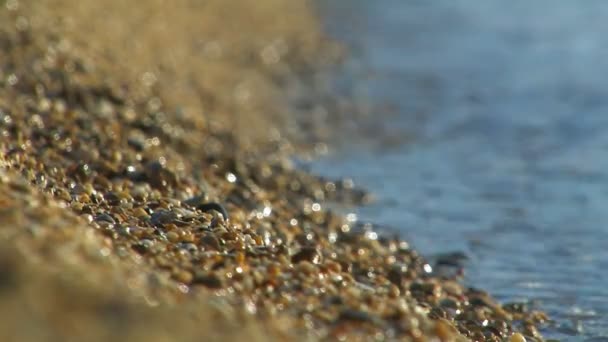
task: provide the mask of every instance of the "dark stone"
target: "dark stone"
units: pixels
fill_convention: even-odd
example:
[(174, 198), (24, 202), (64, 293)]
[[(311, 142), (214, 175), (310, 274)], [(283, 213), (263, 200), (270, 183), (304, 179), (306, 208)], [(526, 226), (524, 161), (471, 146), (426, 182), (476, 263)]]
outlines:
[(362, 323), (373, 323), (375, 324), (380, 323), (380, 319), (378, 317), (374, 316), (369, 313), (363, 311), (357, 310), (347, 309), (342, 311), (341, 310), (338, 320), (341, 321), (348, 321)]
[(171, 186), (175, 186), (177, 183), (177, 178), (175, 174), (158, 161), (151, 161), (146, 164), (144, 168), (144, 174), (146, 179), (153, 187), (162, 189)]
[(408, 269), (406, 265), (395, 265), (393, 266), (392, 266), (388, 273), (387, 277), (391, 283), (392, 283), (402, 289), (403, 281), (403, 280), (406, 276), (407, 269)]
[(508, 303), (503, 305), (503, 309), (507, 311), (507, 312), (516, 313), (525, 313), (529, 311), (528, 305), (527, 303), (519, 302), (515, 302), (511, 303)]
[(100, 222), (105, 221), (103, 222), (108, 222), (112, 224), (115, 224), (116, 222), (113, 218), (113, 217), (108, 214), (104, 213), (99, 215), (98, 214), (95, 218), (95, 221)]
[(318, 265), (321, 261), (321, 255), (317, 248), (311, 246), (307, 246), (302, 248), (299, 252), (292, 256), (291, 261), (294, 263), (298, 263), (303, 261), (307, 261)]
[(151, 215), (150, 221), (153, 225), (158, 226), (170, 223), (178, 219), (178, 215), (175, 213), (169, 210), (158, 210)]
[(215, 274), (209, 274), (201, 272), (194, 273), (194, 276), (192, 282), (193, 285), (202, 285), (214, 289), (219, 289), (224, 287), (223, 281)]
[(206, 248), (207, 249), (212, 249), (218, 251), (220, 250), (220, 243), (218, 239), (212, 234), (205, 234), (200, 240), (200, 244)]
[(84, 163), (80, 163), (72, 166), (67, 170), (67, 175), (73, 177), (81, 182), (86, 181), (90, 178), (92, 172), (91, 168), (88, 164)]
[(209, 202), (207, 203), (199, 204), (196, 208), (204, 212), (208, 212), (213, 210), (219, 212), (223, 216), (226, 221), (229, 217), (227, 210), (220, 204), (216, 202)]
[(205, 195), (196, 195), (198, 196), (194, 196), (182, 202), (185, 204), (192, 207), (196, 208), (197, 206), (202, 204), (206, 202), (207, 198), (207, 196)]
[(149, 248), (144, 244), (138, 243), (131, 246), (133, 250), (140, 254), (145, 254), (148, 252)]
[(106, 202), (111, 205), (116, 205), (120, 204), (121, 200), (116, 193), (112, 192), (107, 192), (109, 193), (104, 194), (104, 198)]

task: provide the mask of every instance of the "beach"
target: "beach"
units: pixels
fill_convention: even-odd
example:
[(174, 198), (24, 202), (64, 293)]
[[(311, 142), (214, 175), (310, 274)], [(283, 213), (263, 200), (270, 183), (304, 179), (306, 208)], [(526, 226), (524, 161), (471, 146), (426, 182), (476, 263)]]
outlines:
[(449, 272), (440, 272), (403, 239), (330, 209), (327, 203), (367, 204), (374, 189), (361, 189), (347, 178), (322, 178), (297, 167), (292, 157), (316, 154), (335, 133), (311, 114), (332, 95), (325, 76), (349, 56), (344, 46), (325, 35), (312, 3), (274, 0), (229, 2), (151, 1), (134, 6), (121, 1), (51, 1), (39, 3), (8, 0), (0, 12), (0, 254), (1, 340), (136, 340), (140, 341), (199, 340), (280, 340), (543, 341), (537, 327), (549, 319), (544, 313), (516, 303), (500, 303), (488, 292), (461, 284), (457, 254), (443, 261)]

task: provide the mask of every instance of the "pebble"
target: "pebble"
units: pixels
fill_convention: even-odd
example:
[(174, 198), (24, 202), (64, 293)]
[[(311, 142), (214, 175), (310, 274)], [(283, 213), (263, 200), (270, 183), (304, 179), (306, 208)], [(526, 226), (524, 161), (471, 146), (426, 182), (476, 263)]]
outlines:
[(365, 322), (376, 323), (381, 322), (378, 318), (371, 315), (367, 312), (363, 311), (346, 309), (340, 312), (338, 320), (343, 321)]
[(293, 263), (299, 263), (303, 261), (306, 261), (315, 264), (319, 264), (321, 261), (321, 255), (317, 249), (318, 248), (312, 247), (303, 247), (297, 254), (293, 255), (291, 259)]
[(226, 220), (229, 218), (227, 210), (220, 204), (215, 202), (207, 202), (209, 203), (198, 204), (196, 208), (204, 212), (215, 211), (219, 213), (223, 216), (224, 220)]
[(142, 208), (135, 208), (132, 213), (135, 217), (140, 218), (148, 217), (149, 216), (147, 212)]
[(132, 245), (132, 248), (136, 251), (141, 254), (145, 254), (151, 251), (155, 244), (154, 241), (146, 239), (142, 239), (137, 243)]
[(200, 244), (206, 248), (211, 250), (220, 251), (220, 243), (218, 239), (212, 234), (205, 234), (200, 240)]
[(170, 170), (166, 168), (162, 163), (157, 160), (155, 160), (145, 164), (143, 172), (147, 180), (152, 187), (159, 188), (165, 188), (177, 185), (177, 178), (175, 174)]
[(162, 209), (154, 212), (151, 216), (150, 220), (153, 225), (158, 226), (166, 224), (171, 223), (177, 220), (178, 216), (174, 212), (167, 210), (162, 210)]
[(98, 215), (95, 217), (95, 221), (100, 222), (107, 222), (113, 224), (117, 223), (116, 222), (113, 217), (105, 213)]
[(224, 283), (219, 277), (218, 275), (213, 272), (212, 273), (200, 272), (196, 272), (191, 281), (194, 285), (202, 285), (209, 288), (214, 289), (219, 289), (224, 287)]
[(180, 239), (180, 238), (179, 234), (173, 231), (171, 231), (167, 233), (166, 236), (169, 241), (175, 243), (179, 241)]
[(178, 281), (186, 284), (190, 284), (192, 282), (194, 277), (193, 277), (192, 273), (184, 270), (177, 270), (173, 275), (174, 278)]
[(513, 333), (509, 339), (510, 342), (526, 342), (526, 338), (520, 333)]

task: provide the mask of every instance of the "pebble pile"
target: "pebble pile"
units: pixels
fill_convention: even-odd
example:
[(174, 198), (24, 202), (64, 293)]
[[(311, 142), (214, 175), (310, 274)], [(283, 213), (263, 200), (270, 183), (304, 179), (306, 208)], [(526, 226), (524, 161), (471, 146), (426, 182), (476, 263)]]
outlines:
[[(326, 340), (359, 340), (524, 341), (543, 340), (535, 327), (548, 319), (541, 312), (529, 311), (521, 304), (501, 305), (483, 291), (463, 286), (455, 275), (438, 271), (404, 241), (375, 231), (374, 227), (337, 214), (325, 208), (327, 201), (363, 203), (369, 196), (347, 180), (333, 181), (315, 177), (295, 168), (280, 149), (262, 152), (254, 146), (242, 146), (229, 128), (212, 126), (206, 120), (182, 116), (173, 108), (166, 107), (154, 94), (136, 96), (113, 77), (97, 74), (91, 60), (82, 59), (64, 40), (37, 35), (17, 22), (16, 27), (0, 27), (0, 165), (5, 183), (33, 189), (60, 203), (54, 210), (69, 211), (80, 217), (81, 230), (93, 231), (106, 243), (104, 253), (125, 262), (139, 262), (154, 272), (167, 275), (180, 293), (181, 301), (203, 301), (219, 297), (232, 307), (263, 322), (286, 322), (290, 330), (277, 338), (306, 338)], [(10, 195), (0, 205), (8, 207)]]

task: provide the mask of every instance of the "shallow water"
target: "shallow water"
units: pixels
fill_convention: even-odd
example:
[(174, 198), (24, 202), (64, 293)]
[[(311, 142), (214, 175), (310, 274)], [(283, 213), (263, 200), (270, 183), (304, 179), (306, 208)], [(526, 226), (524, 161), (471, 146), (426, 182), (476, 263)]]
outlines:
[[(410, 144), (386, 147), (356, 143), (310, 165), (314, 171), (330, 176), (352, 176), (356, 182), (374, 191), (379, 200), (373, 205), (356, 210), (360, 219), (395, 228), (427, 255), (448, 251), (463, 251), (469, 255), (466, 282), (488, 290), (502, 301), (529, 299), (548, 312), (557, 323), (544, 329), (545, 337), (576, 341), (608, 341), (608, 52), (608, 2), (600, 0), (574, 1), (537, 0), (485, 1), (443, 0), (429, 1), (377, 0), (338, 0), (321, 5), (329, 31), (358, 50), (357, 82), (365, 83), (373, 103), (393, 105), (396, 115), (378, 114), (378, 120), (386, 120), (386, 130), (403, 130), (403, 134), (415, 133), (416, 139)], [(378, 128), (378, 138), (388, 133)]]

